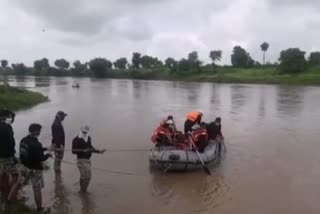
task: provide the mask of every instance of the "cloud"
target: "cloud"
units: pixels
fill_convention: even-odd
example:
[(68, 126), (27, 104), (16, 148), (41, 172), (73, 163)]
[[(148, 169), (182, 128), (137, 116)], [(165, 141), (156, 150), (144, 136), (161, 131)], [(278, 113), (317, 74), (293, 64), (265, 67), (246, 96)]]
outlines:
[(5, 33), (0, 41), (0, 46), (6, 51), (4, 56), (15, 63), (23, 61), (31, 65), (34, 59), (45, 56), (52, 60), (63, 57), (72, 60), (78, 59), (87, 61), (94, 57), (101, 56), (113, 60), (119, 57), (131, 57), (132, 52), (137, 51), (164, 59), (169, 56), (178, 59), (186, 56), (191, 51), (197, 50), (202, 61), (210, 62), (208, 55), (211, 50), (219, 49), (223, 51), (222, 64), (230, 64), (230, 56), (234, 45), (242, 45), (254, 59), (262, 61), (262, 54), (260, 48), (260, 44), (265, 41), (271, 45), (267, 53), (267, 61), (277, 61), (281, 50), (292, 47), (299, 47), (303, 50), (308, 52), (320, 49), (320, 16), (318, 12), (320, 2), (309, 0), (304, 1), (292, 0), (232, 0), (228, 1), (206, 0), (193, 1), (189, 0), (57, 0), (2, 0), (0, 4), (0, 31)]

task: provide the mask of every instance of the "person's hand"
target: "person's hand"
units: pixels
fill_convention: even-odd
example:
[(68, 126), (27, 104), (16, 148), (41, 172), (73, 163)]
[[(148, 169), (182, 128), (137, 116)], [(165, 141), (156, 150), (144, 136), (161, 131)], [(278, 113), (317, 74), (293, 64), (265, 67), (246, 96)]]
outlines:
[(47, 151), (51, 152), (54, 151), (54, 146), (51, 146), (47, 148)]
[(106, 152), (106, 149), (103, 149), (98, 152), (101, 154), (102, 154)]

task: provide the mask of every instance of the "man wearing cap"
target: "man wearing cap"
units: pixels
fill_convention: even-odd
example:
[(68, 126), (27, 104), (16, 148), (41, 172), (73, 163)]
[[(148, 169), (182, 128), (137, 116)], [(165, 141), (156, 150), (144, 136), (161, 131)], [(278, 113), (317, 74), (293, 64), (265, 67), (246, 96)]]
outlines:
[(13, 180), (13, 174), (16, 174), (16, 169), (15, 165), (16, 161), (15, 154), (16, 153), (15, 148), (15, 144), (14, 133), (11, 125), (14, 120), (15, 114), (9, 110), (0, 110), (0, 194), (2, 197), (2, 201), (6, 203), (11, 186), (9, 182)]
[(101, 150), (98, 150), (93, 147), (91, 142), (91, 138), (89, 135), (89, 126), (82, 126), (80, 130), (80, 134), (76, 137), (74, 139), (72, 145), (72, 153), (76, 155), (77, 155), (77, 164), (80, 174), (80, 184), (81, 192), (84, 193), (86, 192), (90, 182), (91, 178), (91, 162), (90, 160), (92, 153), (97, 153), (102, 154), (106, 151), (105, 149)]
[(64, 155), (65, 139), (65, 135), (64, 128), (62, 124), (62, 122), (67, 115), (67, 114), (61, 111), (58, 111), (56, 115), (55, 119), (51, 127), (52, 133), (52, 147), (54, 148), (55, 152), (54, 169), (56, 173), (60, 173), (61, 171), (61, 160), (63, 159)]
[(42, 188), (44, 187), (43, 174), (43, 167), (42, 162), (46, 161), (49, 157), (53, 157), (50, 153), (46, 154), (44, 152), (51, 149), (43, 148), (42, 144), (37, 140), (41, 132), (41, 125), (34, 123), (29, 126), (29, 134), (21, 140), (20, 145), (20, 160), (21, 164), (19, 167), (19, 178), (12, 189), (9, 195), (9, 201), (12, 200), (12, 196), (16, 194), (21, 187), (29, 182), (31, 183), (34, 195), (34, 199), (36, 204), (37, 210), (42, 212), (45, 210), (42, 206)]

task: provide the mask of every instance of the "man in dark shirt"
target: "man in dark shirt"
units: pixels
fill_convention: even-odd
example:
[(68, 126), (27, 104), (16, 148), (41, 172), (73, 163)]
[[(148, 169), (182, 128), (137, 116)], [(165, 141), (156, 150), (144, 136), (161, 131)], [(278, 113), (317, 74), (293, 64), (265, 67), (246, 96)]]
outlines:
[(219, 156), (221, 154), (222, 144), (221, 140), (225, 139), (224, 138), (221, 131), (221, 119), (222, 118), (218, 117), (214, 121), (208, 124), (207, 123), (207, 128), (208, 136), (209, 140), (212, 140), (217, 142), (218, 144), (218, 152)]
[(11, 187), (10, 186), (10, 180), (13, 180), (14, 176), (17, 172), (15, 165), (15, 144), (14, 133), (11, 124), (13, 123), (15, 115), (14, 113), (8, 110), (1, 110), (0, 113), (0, 194), (2, 197), (2, 201), (5, 202), (7, 201), (9, 192)]
[(77, 155), (77, 164), (79, 169), (80, 175), (80, 182), (81, 192), (86, 192), (90, 182), (91, 178), (91, 162), (90, 160), (92, 153), (97, 153), (102, 154), (106, 151), (105, 149), (101, 150), (98, 150), (93, 147), (91, 142), (91, 138), (89, 135), (89, 127), (87, 126), (83, 126), (80, 130), (80, 134), (76, 137), (74, 139), (72, 145), (72, 153), (76, 155)]
[(36, 203), (37, 211), (43, 211), (42, 202), (42, 193), (41, 189), (44, 187), (43, 174), (43, 167), (42, 162), (46, 161), (50, 157), (53, 155), (49, 154), (45, 154), (43, 153), (49, 149), (43, 148), (41, 143), (37, 140), (40, 134), (42, 128), (40, 124), (31, 124), (29, 127), (29, 135), (23, 138), (20, 143), (20, 161), (21, 165), (19, 167), (19, 177), (18, 181), (14, 186), (9, 195), (9, 200), (11, 200), (13, 195), (24, 185), (30, 181), (33, 189), (35, 202)]
[(60, 173), (61, 171), (61, 160), (63, 159), (64, 155), (65, 139), (65, 135), (64, 128), (62, 124), (62, 122), (67, 115), (67, 114), (61, 111), (58, 111), (56, 115), (55, 119), (51, 127), (52, 133), (52, 146), (55, 150), (54, 170), (55, 170), (56, 173)]

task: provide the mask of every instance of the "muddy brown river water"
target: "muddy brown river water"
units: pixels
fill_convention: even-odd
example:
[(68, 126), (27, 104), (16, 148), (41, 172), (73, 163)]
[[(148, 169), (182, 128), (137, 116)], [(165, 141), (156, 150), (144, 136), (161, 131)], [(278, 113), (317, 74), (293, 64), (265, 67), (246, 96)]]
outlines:
[[(148, 213), (159, 214), (168, 213), (184, 214), (193, 213), (228, 214), (232, 213), (261, 214), (280, 213), (284, 214), (301, 213), (316, 214), (320, 213), (320, 154), (319, 126), (320, 118), (320, 88), (293, 86), (194, 83), (158, 81), (124, 80), (98, 80), (86, 78), (79, 79), (65, 78), (39, 78), (30, 77), (22, 79), (10, 78), (10, 84), (28, 88), (42, 93), (50, 97), (50, 102), (44, 103), (28, 110), (18, 112), (14, 126), (17, 144), (26, 133), (30, 122), (37, 122), (43, 125), (41, 140), (44, 145), (50, 145), (50, 127), (56, 112), (61, 109), (69, 114), (64, 122), (67, 137), (66, 147), (70, 150), (72, 139), (78, 134), (80, 126), (84, 124), (90, 125), (93, 144), (97, 147), (113, 150), (126, 149), (141, 149), (146, 151), (107, 152), (103, 155), (95, 155), (92, 160), (92, 165), (97, 168), (127, 172), (133, 172), (135, 176), (112, 174), (105, 171), (93, 170), (93, 178), (89, 188), (90, 194), (83, 196), (79, 195), (78, 170), (74, 165), (63, 164), (61, 178), (55, 176), (51, 169), (45, 173), (44, 203), (52, 208), (53, 213), (62, 214), (66, 213), (77, 214), (127, 213), (134, 214)], [(184, 117), (187, 111), (200, 108), (204, 113), (204, 120), (211, 121), (217, 116), (221, 116), (227, 149), (227, 153), (223, 162), (213, 169), (213, 176), (208, 176), (201, 170), (195, 172), (162, 174), (156, 170), (149, 170), (148, 151), (151, 147), (150, 138), (153, 130), (166, 115), (173, 114), (179, 129), (183, 128)], [(24, 194), (29, 198), (28, 203), (33, 204), (30, 187), (26, 187)], [(65, 161), (75, 162), (75, 158), (70, 152), (66, 152)], [(80, 89), (75, 89), (70, 86), (76, 82), (80, 84)]]

